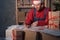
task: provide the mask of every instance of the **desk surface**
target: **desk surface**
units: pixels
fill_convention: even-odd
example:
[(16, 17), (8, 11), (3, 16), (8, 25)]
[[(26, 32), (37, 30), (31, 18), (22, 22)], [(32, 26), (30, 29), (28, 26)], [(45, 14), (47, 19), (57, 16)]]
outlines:
[(42, 32), (55, 36), (59, 36), (60, 38), (60, 30), (55, 30), (43, 29), (45, 30), (40, 30), (40, 32)]
[(55, 36), (59, 36), (60, 38), (60, 30), (50, 30), (45, 28), (42, 30), (37, 30), (38, 28), (42, 28), (40, 27), (36, 28), (31, 28), (31, 32), (32, 30), (38, 32), (42, 32), (48, 34)]
[[(33, 27), (26, 29), (27, 30), (38, 32), (42, 32), (50, 35), (56, 36), (60, 36), (60, 30), (50, 30), (45, 28), (42, 30), (36, 30), (39, 28), (44, 28), (42, 27), (38, 26), (40, 27)], [(17, 28), (21, 30), (25, 30), (25, 28), (24, 29), (23, 25), (18, 25)], [(9, 29), (11, 29), (10, 27)], [(16, 25), (15, 24), (15, 26), (16, 26)]]

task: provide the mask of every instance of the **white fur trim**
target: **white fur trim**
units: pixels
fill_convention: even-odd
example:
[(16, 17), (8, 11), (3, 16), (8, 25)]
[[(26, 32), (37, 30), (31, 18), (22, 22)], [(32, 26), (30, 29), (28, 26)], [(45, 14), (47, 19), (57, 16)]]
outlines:
[(31, 6), (34, 7), (34, 5)]
[(33, 1), (33, 4), (37, 4), (41, 3), (41, 1)]

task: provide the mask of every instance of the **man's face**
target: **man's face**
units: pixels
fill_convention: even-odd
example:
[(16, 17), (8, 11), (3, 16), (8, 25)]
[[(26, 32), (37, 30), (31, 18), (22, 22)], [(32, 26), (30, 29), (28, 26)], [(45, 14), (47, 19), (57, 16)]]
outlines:
[(41, 7), (41, 4), (34, 4), (34, 8), (35, 7), (38, 12)]

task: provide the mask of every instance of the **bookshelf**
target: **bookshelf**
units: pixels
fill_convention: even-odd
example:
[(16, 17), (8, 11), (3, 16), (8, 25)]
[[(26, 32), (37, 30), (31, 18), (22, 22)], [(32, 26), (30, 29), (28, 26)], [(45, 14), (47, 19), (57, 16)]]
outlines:
[(33, 9), (32, 4), (32, 0), (16, 0), (16, 24), (23, 24), (24, 21), (27, 13), (32, 7)]
[(23, 7), (33, 7), (31, 6), (32, 4), (32, 0), (17, 0), (17, 7), (20, 7), (18, 8)]

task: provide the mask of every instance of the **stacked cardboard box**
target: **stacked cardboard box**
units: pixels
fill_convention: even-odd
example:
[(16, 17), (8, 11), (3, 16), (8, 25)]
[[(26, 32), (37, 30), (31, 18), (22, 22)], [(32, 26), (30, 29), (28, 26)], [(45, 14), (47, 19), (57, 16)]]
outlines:
[(24, 31), (20, 31), (20, 30), (15, 29), (13, 30), (12, 31), (12, 40), (24, 40), (25, 38), (25, 32)]
[(25, 30), (25, 40), (36, 40), (36, 32), (27, 30)]
[(50, 12), (49, 13), (49, 29), (60, 30), (60, 11), (52, 11)]

